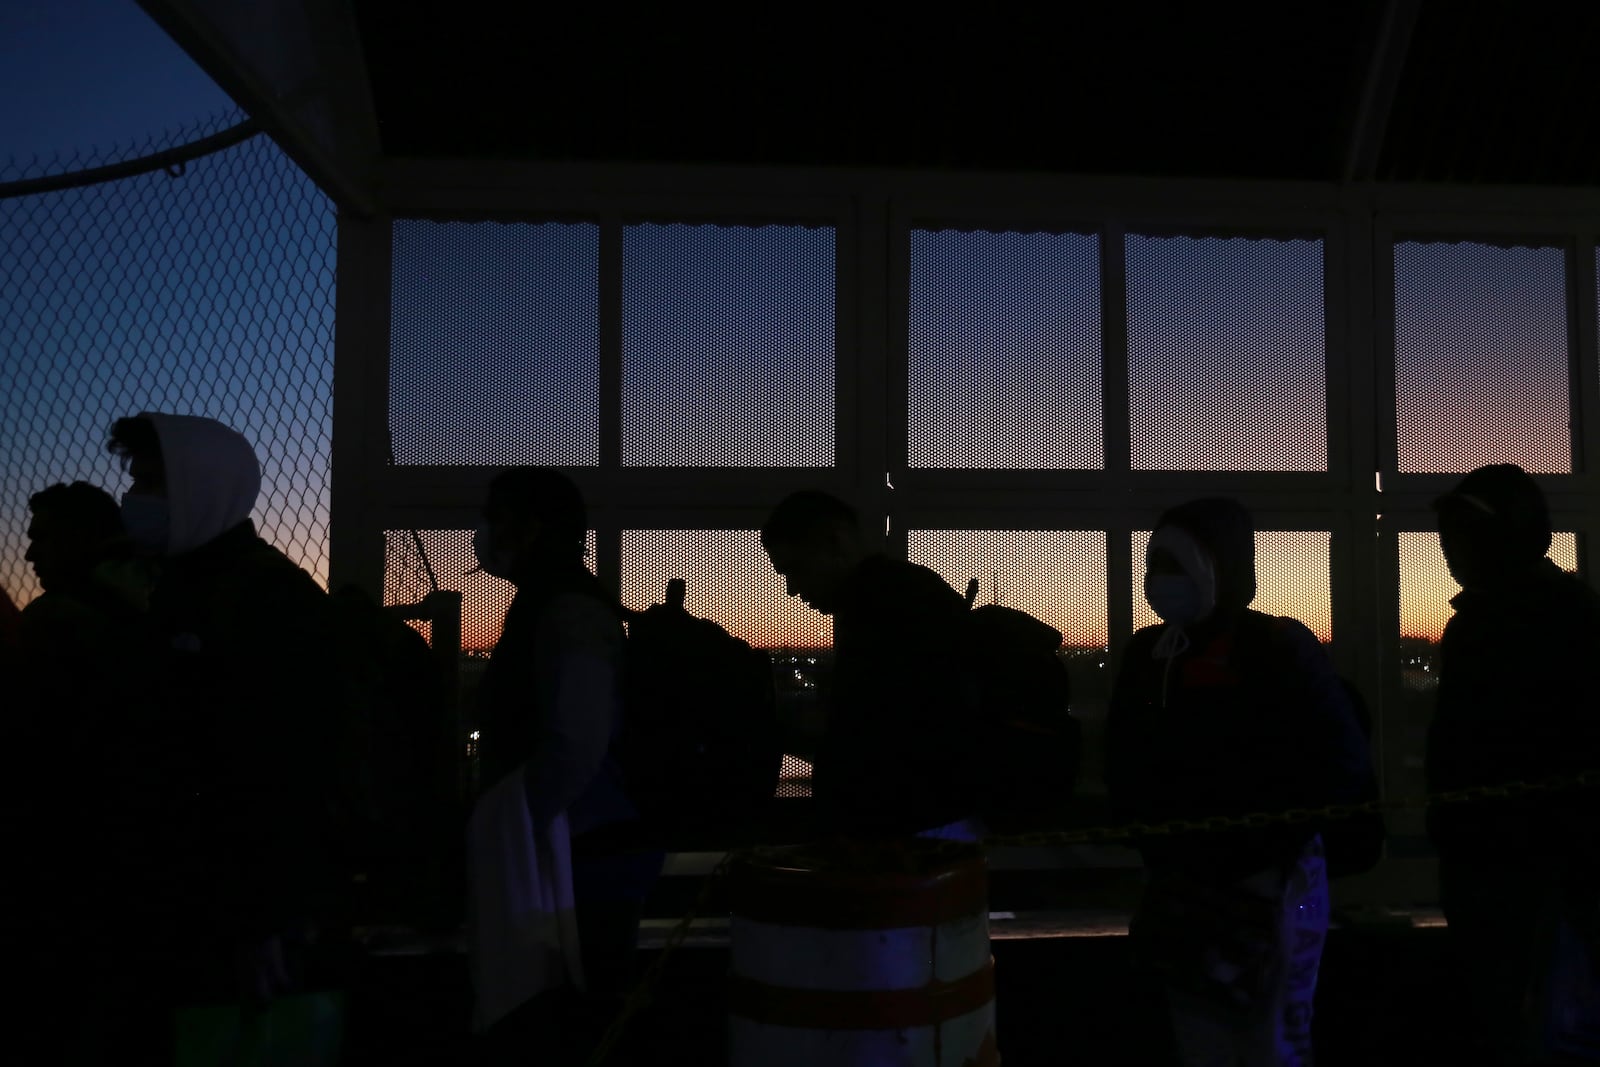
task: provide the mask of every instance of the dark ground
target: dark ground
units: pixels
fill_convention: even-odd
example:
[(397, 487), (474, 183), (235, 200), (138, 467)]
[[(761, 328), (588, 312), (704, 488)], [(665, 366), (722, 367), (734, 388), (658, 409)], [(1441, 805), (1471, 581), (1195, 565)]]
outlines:
[[(1316, 1029), (1318, 1063), (1324, 1067), (1376, 1064), (1472, 1064), (1476, 1061), (1446, 955), (1446, 931), (1399, 922), (1353, 925), (1330, 932), (1318, 995)], [(994, 943), (997, 979), (996, 1008), (1000, 1049), (1007, 1067), (1053, 1064), (1158, 1065), (1167, 1061), (1160, 1019), (1140, 993), (1129, 969), (1125, 936), (1051, 937), (997, 939)], [(350, 1062), (403, 1067), (410, 1065), (475, 1063), (474, 1045), (464, 1034), (469, 1001), (465, 960), (453, 952), (374, 959), (366, 986), (351, 1004)], [(654, 1003), (639, 1016), (613, 1062), (621, 1065), (724, 1064), (722, 988), (729, 955), (714, 937), (696, 939), (670, 956)]]

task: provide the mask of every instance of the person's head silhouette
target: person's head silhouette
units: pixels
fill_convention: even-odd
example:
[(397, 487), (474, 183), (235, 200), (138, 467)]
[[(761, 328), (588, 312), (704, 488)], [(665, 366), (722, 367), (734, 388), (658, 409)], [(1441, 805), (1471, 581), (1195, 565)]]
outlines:
[(214, 419), (198, 416), (145, 412), (137, 416), (119, 419), (113, 424), (108, 448), (121, 457), (133, 483), (122, 497), (122, 522), (131, 541), (148, 554), (171, 557), (187, 554), (248, 521), (261, 490), (261, 466), (253, 446), (241, 433)]
[(586, 551), (587, 511), (581, 492), (565, 474), (546, 468), (515, 468), (503, 471), (492, 480), (482, 512), (482, 521), (473, 538), (479, 570), (518, 584), (545, 570), (581, 563)]
[(1253, 521), (1248, 511), (1233, 498), (1196, 498), (1168, 510), (1158, 519), (1146, 552), (1146, 598), (1165, 622), (1186, 625), (1202, 622), (1216, 614), (1233, 615), (1245, 609), (1255, 596), (1256, 587)]
[(32, 495), (29, 500), (31, 516), (27, 532), (29, 543), (25, 555), (44, 590), (60, 589), (85, 579), (104, 558), (109, 546), (123, 535), (118, 503), (109, 492), (83, 481), (69, 484), (56, 483)]
[(833, 614), (839, 608), (846, 580), (865, 556), (856, 511), (839, 498), (818, 490), (802, 490), (789, 495), (776, 506), (761, 530), (761, 541), (776, 572), (786, 580), (786, 594), (798, 597), (820, 613)]
[(1530, 573), (1547, 552), (1552, 540), (1552, 528), (1547, 504), (1540, 486), (1522, 468), (1513, 464), (1495, 464), (1478, 468), (1465, 476), (1457, 486), (1435, 501), (1441, 548), (1453, 578), (1466, 589), (1492, 589), (1515, 583)]

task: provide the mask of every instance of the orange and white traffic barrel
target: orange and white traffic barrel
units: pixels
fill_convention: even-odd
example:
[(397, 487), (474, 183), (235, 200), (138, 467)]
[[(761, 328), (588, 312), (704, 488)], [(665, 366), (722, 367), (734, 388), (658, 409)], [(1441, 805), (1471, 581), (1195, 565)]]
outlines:
[(816, 846), (758, 851), (739, 858), (730, 869), (731, 959), (728, 994), (731, 1067), (999, 1067), (994, 1021), (994, 972), (988, 932), (987, 873), (982, 851), (974, 845), (922, 840), (877, 846), (830, 847)]

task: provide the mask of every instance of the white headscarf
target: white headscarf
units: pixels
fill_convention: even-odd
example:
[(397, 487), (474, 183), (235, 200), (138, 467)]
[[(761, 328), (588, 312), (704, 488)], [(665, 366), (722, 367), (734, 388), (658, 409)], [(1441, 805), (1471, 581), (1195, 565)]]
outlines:
[(165, 555), (174, 556), (193, 551), (249, 518), (261, 490), (261, 467), (253, 447), (243, 435), (214, 419), (195, 416), (144, 412), (139, 417), (150, 420), (160, 442), (165, 478), (169, 525)]

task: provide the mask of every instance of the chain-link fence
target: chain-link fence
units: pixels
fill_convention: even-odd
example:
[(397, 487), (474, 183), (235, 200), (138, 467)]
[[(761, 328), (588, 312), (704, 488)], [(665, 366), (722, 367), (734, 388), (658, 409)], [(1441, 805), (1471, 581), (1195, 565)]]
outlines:
[(119, 495), (126, 480), (105, 444), (114, 419), (149, 409), (214, 417), (244, 432), (262, 457), (264, 486), (254, 517), (261, 532), (325, 584), (327, 573), (335, 273), (335, 213), (332, 203), (275, 145), (240, 114), (230, 113), (144, 142), (50, 160), (10, 161), (0, 172), (0, 585), (20, 604), (39, 591), (25, 557), (29, 495), (54, 482), (89, 481)]

